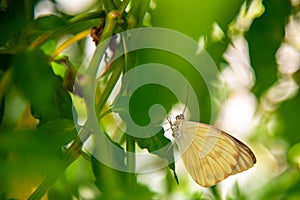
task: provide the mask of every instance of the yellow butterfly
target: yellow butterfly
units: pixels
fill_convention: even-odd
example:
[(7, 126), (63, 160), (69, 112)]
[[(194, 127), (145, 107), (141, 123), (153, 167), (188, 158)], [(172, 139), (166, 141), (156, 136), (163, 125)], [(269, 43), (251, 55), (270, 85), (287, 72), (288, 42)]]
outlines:
[(186, 168), (194, 180), (200, 185), (206, 187), (212, 186), (223, 180), (229, 176), (242, 172), (252, 167), (256, 162), (255, 156), (249, 147), (237, 139), (221, 130), (209, 125), (197, 122), (194, 122), (185, 120), (183, 114), (176, 116), (176, 121), (172, 124), (169, 120), (173, 134), (172, 134), (178, 147)]

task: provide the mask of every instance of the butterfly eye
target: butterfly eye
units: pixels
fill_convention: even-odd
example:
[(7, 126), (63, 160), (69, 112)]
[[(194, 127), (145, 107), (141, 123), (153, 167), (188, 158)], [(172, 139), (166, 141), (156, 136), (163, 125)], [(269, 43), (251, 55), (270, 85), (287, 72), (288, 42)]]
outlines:
[(174, 118), (177, 120), (183, 120), (184, 119), (184, 115), (182, 114), (178, 115)]

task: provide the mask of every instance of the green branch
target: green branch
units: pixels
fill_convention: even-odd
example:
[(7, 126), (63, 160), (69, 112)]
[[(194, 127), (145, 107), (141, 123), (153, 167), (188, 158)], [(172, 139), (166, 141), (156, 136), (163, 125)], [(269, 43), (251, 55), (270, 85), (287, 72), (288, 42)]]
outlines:
[(127, 156), (126, 154), (127, 160), (127, 168), (129, 172), (133, 172), (128, 175), (129, 179), (128, 181), (129, 183), (129, 188), (132, 190), (134, 190), (134, 188), (137, 182), (135, 171), (136, 164), (135, 149), (135, 142), (134, 137), (130, 136), (131, 135), (126, 135), (126, 146)]

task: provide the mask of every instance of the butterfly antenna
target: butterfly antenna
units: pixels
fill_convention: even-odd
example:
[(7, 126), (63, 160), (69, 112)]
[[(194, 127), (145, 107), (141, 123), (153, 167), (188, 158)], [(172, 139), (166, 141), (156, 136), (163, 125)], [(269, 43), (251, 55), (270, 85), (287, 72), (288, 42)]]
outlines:
[(183, 114), (184, 114), (186, 110), (188, 100), (189, 92), (189, 87), (187, 84), (187, 93), (186, 97), (185, 104), (183, 111), (182, 115)]

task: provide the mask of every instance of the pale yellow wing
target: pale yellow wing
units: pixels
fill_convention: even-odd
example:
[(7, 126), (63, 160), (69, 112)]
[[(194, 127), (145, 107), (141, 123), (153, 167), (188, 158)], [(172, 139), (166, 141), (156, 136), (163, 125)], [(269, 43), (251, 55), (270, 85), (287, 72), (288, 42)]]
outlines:
[(179, 137), (175, 138), (177, 144), (182, 155), (182, 158), (186, 168), (194, 180), (201, 186), (208, 187), (214, 185), (229, 176), (246, 170), (252, 167), (256, 162), (256, 158), (250, 148), (232, 136), (220, 130), (208, 125), (196, 122), (182, 121), (180, 129), (182, 132)]

